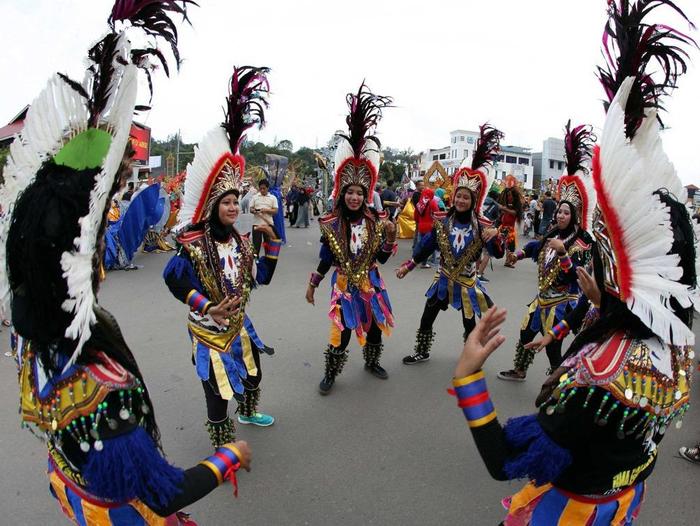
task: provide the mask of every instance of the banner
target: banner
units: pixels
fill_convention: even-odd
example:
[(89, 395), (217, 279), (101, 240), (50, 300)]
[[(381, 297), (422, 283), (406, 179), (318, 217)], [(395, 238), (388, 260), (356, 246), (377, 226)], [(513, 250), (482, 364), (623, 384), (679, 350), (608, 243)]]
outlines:
[(133, 122), (130, 131), (130, 141), (135, 153), (133, 158), (133, 162), (142, 165), (147, 166), (149, 163), (149, 153), (151, 129), (146, 126)]

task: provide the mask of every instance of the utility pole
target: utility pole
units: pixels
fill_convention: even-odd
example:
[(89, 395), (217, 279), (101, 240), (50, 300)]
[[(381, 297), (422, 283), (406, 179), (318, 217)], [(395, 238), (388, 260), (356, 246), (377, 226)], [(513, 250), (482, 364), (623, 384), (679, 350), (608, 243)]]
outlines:
[(179, 172), (179, 166), (180, 146), (180, 129), (178, 129), (176, 137), (177, 144), (176, 145), (176, 174), (180, 173)]

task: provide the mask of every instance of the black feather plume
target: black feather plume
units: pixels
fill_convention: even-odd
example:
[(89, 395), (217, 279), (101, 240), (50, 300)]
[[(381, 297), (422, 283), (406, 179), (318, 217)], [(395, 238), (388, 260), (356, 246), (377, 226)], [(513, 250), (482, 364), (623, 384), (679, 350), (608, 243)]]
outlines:
[(390, 106), (393, 101), (391, 97), (373, 94), (363, 81), (357, 93), (350, 93), (345, 97), (350, 111), (346, 119), (350, 134), (337, 134), (344, 138), (351, 144), (355, 157), (359, 158), (365, 148), (367, 140), (371, 140), (375, 143), (378, 150), (382, 147), (378, 138), (371, 133), (381, 119), (383, 109)]
[(586, 165), (591, 157), (593, 148), (596, 138), (590, 125), (580, 125), (571, 130), (571, 120), (569, 120), (565, 127), (565, 138), (564, 142), (565, 150), (565, 159), (567, 170), (567, 174), (573, 175), (580, 171), (586, 174), (590, 171)]
[[(694, 29), (693, 25), (683, 11), (671, 0), (608, 0), (609, 19), (606, 25), (603, 37), (604, 66), (598, 68), (598, 76), (604, 88), (607, 99), (604, 103), (606, 111), (622, 83), (627, 77), (633, 76), (635, 80), (625, 110), (626, 136), (631, 139), (641, 124), (647, 109), (655, 108), (659, 110), (664, 109), (660, 99), (676, 87), (678, 77), (686, 72), (688, 55), (683, 46), (697, 46), (696, 42), (690, 37), (664, 24), (649, 24), (643, 20), (657, 7), (668, 7), (677, 13)], [(660, 68), (660, 72), (652, 72), (649, 67), (652, 62)]]
[(268, 67), (260, 67), (245, 66), (235, 68), (230, 81), (229, 92), (226, 108), (224, 109), (225, 117), (222, 127), (226, 130), (232, 152), (236, 153), (245, 137), (245, 131), (256, 125), (261, 129), (265, 123), (264, 111), (268, 106), (267, 96), (269, 92), (269, 84), (266, 76), (269, 71)]
[(475, 170), (488, 165), (492, 165), (494, 156), (500, 149), (500, 141), (504, 138), (504, 133), (487, 123), (480, 126), (480, 136), (477, 141), (477, 145), (474, 152), (471, 169)]
[[(132, 26), (141, 28), (147, 35), (163, 39), (170, 45), (178, 70), (181, 62), (178, 47), (178, 36), (176, 24), (171, 18), (170, 14), (182, 15), (183, 20), (189, 23), (189, 19), (187, 15), (187, 9), (189, 5), (199, 5), (192, 0), (117, 0), (114, 5), (108, 21), (113, 31), (117, 21), (128, 21)], [(158, 58), (165, 64), (162, 54), (158, 53)], [(153, 47), (148, 49), (153, 51)]]

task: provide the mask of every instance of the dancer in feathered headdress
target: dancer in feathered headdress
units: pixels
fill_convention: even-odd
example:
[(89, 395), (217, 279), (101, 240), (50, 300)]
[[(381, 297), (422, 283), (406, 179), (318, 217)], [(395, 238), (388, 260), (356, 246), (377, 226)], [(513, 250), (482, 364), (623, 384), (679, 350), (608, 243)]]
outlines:
[(234, 226), (240, 210), (238, 200), (245, 170), (245, 160), (239, 151), (247, 130), (256, 125), (263, 127), (269, 89), (267, 78), (268, 68), (236, 67), (231, 78), (224, 122), (207, 133), (198, 145), (193, 162), (188, 167), (179, 219), (178, 253), (170, 260), (164, 271), (164, 280), (175, 297), (189, 306), (188, 329), (192, 341), (193, 361), (205, 392), (208, 420), (206, 424), (214, 447), (234, 439), (234, 426), (227, 413), (228, 401), (235, 397), (239, 405), (239, 423), (272, 426), (275, 418), (257, 411), (261, 377), (260, 351), (268, 349), (261, 341), (245, 311), (252, 288), (269, 283), (274, 273), (281, 243), (270, 225), (262, 225), (257, 228), (266, 238), (263, 257), (257, 258), (248, 237), (240, 234)]
[[(687, 211), (672, 193), (683, 188), (661, 146), (657, 116), (661, 96), (675, 87), (678, 75), (684, 71), (686, 53), (681, 47), (694, 41), (665, 25), (649, 24), (644, 19), (659, 6), (667, 6), (686, 17), (671, 1), (662, 0), (609, 2), (610, 16), (605, 38), (608, 67), (599, 71), (609, 99), (602, 136), (593, 158), (593, 178), (597, 200), (592, 226), (596, 242), (593, 256), (595, 281), (601, 293), (600, 319), (576, 337), (569, 351), (572, 357), (551, 378), (542, 395), (539, 414), (509, 420), (504, 429), (500, 427), (480, 369), (488, 355), (504, 341), (497, 328), (505, 319), (505, 311), (490, 311), (467, 343), (455, 373), (454, 386), (479, 449), (490, 473), (497, 479), (528, 478), (532, 481), (508, 500), (508, 515), (503, 524), (590, 524), (629, 525), (636, 518), (645, 492), (645, 482), (654, 469), (659, 444), (674, 419), (681, 417), (687, 408), (693, 344), (691, 290), (696, 285), (695, 252), (692, 226)], [(648, 66), (654, 60), (661, 71), (652, 74)], [(613, 52), (611, 42), (617, 43), (618, 57)]]
[(89, 50), (87, 74), (82, 84), (58, 73), (31, 104), (23, 131), (13, 142), (0, 195), (7, 214), (0, 231), (3, 262), (3, 293), (11, 297), (21, 395), (20, 410), (24, 422), (37, 428), (48, 440), (50, 486), (64, 513), (78, 525), (193, 524), (177, 511), (207, 494), (250, 458), (245, 444), (227, 444), (214, 456), (185, 471), (168, 464), (160, 450), (160, 436), (151, 401), (137, 363), (122, 336), (115, 319), (96, 302), (107, 217), (113, 195), (124, 183), (130, 157), (129, 132), (136, 101), (137, 71), (146, 67), (149, 54), (157, 57), (166, 65), (164, 56), (153, 47), (131, 49), (127, 33), (144, 31), (153, 44), (161, 38), (170, 43), (177, 59), (177, 32), (169, 13), (186, 16), (187, 1), (119, 2), (115, 4), (109, 21), (111, 31)]
[[(555, 213), (556, 224), (539, 240), (528, 243), (523, 250), (508, 256), (512, 265), (528, 256), (538, 263), (538, 294), (528, 307), (521, 325), (520, 338), (516, 346), (513, 369), (500, 372), (498, 376), (504, 380), (521, 381), (525, 379), (527, 370), (534, 359), (535, 350), (531, 344), (538, 334), (548, 335), (576, 306), (580, 296), (577, 269), (586, 267), (590, 260), (592, 239), (585, 227), (590, 225), (592, 185), (586, 164), (591, 159), (594, 137), (589, 126), (578, 126), (572, 130), (569, 121), (565, 129), (566, 174), (559, 181), (559, 201)], [(561, 361), (561, 339), (551, 339), (546, 347), (551, 370), (557, 369)]]
[[(570, 210), (574, 210), (581, 228), (591, 234), (592, 218), (596, 202), (595, 193), (589, 167), (595, 139), (590, 126), (580, 125), (572, 129), (570, 120), (565, 127), (565, 157), (566, 173), (559, 178), (557, 194), (559, 203), (565, 203)], [(598, 319), (600, 298), (588, 269), (581, 267), (577, 269), (577, 280), (581, 287), (581, 293), (575, 307), (545, 333), (543, 338), (534, 340), (524, 346), (524, 352), (532, 353), (551, 345), (557, 340), (561, 341), (571, 332), (577, 333), (588, 327)]]
[(433, 324), (440, 310), (446, 310), (449, 305), (461, 311), (465, 339), (474, 327), (477, 318), (493, 304), (477, 274), (477, 264), (485, 247), (492, 256), (499, 258), (503, 256), (503, 239), (489, 221), (481, 215), (482, 206), (492, 182), (489, 168), (498, 149), (503, 133), (485, 123), (480, 129), (480, 135), (471, 163), (467, 164), (466, 160), (453, 177), (453, 204), (445, 217), (434, 221), (431, 232), (420, 240), (414, 251), (412, 259), (405, 262), (395, 273), (400, 280), (418, 264), (424, 261), (438, 249), (440, 253), (440, 267), (426, 295), (427, 299), (416, 336), (414, 353), (403, 358), (403, 364), (415, 364), (428, 360), (434, 337)]
[(316, 271), (312, 273), (306, 295), (307, 302), (314, 304), (315, 290), (332, 266), (336, 267), (332, 280), (330, 319), (331, 323), (330, 342), (325, 352), (326, 362), (324, 377), (319, 386), (321, 394), (328, 394), (347, 360), (347, 349), (353, 330), (363, 348), (366, 370), (379, 378), (385, 379), (389, 376), (379, 362), (383, 348), (382, 333), (388, 335), (394, 322), (388, 295), (377, 264), (386, 262), (395, 249), (396, 227), (387, 218), (385, 214), (368, 207), (377, 182), (380, 159), (380, 141), (372, 134), (382, 116), (382, 110), (391, 103), (391, 98), (375, 95), (363, 82), (357, 93), (347, 94), (349, 113), (346, 119), (349, 134), (340, 134), (335, 156), (334, 211), (319, 220), (322, 235), (321, 240), (320, 262)]

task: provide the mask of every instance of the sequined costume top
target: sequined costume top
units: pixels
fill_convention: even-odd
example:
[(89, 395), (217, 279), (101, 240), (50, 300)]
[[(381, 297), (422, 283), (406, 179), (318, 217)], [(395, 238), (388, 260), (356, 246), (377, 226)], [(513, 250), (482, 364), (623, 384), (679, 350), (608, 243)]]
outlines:
[(522, 323), (523, 330), (529, 326), (535, 332), (542, 330), (546, 332), (552, 329), (577, 303), (580, 293), (577, 281), (576, 268), (580, 266), (584, 267), (589, 264), (591, 257), (592, 239), (588, 233), (576, 228), (571, 234), (562, 240), (567, 251), (564, 256), (559, 256), (555, 250), (546, 247), (546, 239), (542, 241), (533, 241), (527, 244), (523, 250), (517, 253), (518, 260), (528, 256), (536, 261), (538, 266), (538, 288), (537, 295), (530, 304)]
[(320, 262), (316, 271), (321, 275), (325, 275), (332, 266), (336, 267), (332, 276), (329, 316), (332, 322), (331, 337), (331, 344), (336, 345), (340, 344), (340, 332), (346, 329), (354, 330), (360, 343), (364, 346), (366, 333), (374, 322), (385, 334), (389, 334), (394, 321), (388, 294), (376, 263), (385, 263), (395, 250), (395, 243), (386, 241), (385, 226), (383, 220), (386, 214), (381, 215), (369, 210), (363, 213), (354, 221), (342, 220), (337, 214), (332, 213), (320, 219), (321, 239)]
[[(183, 470), (168, 463), (150, 431), (148, 421), (153, 412), (145, 385), (99, 345), (126, 346), (113, 318), (104, 311), (96, 311), (98, 321), (93, 333), (113, 336), (89, 340), (78, 362), (70, 365), (67, 357), (57, 351), (54, 357), (59, 373), (50, 373), (35, 352), (33, 342), (16, 335), (13, 339), (13, 349), (16, 353), (20, 392), (20, 413), (23, 425), (36, 435), (44, 438), (48, 449), (48, 474), (51, 493), (58, 501), (64, 514), (78, 526), (99, 524), (107, 526), (155, 525), (160, 526), (184, 524), (185, 516), (176, 512), (208, 493), (224, 480), (223, 471), (205, 461), (187, 470)], [(231, 449), (231, 469), (238, 465), (237, 454)], [(106, 332), (100, 328), (110, 326)]]
[(456, 214), (434, 221), (432, 231), (421, 239), (415, 247), (412, 260), (416, 264), (423, 262), (437, 249), (440, 253), (440, 268), (435, 274), (433, 282), (426, 293), (426, 297), (443, 301), (446, 299), (456, 309), (462, 309), (465, 318), (471, 319), (475, 315), (480, 316), (492, 303), (483, 285), (477, 276), (476, 265), (485, 248), (492, 257), (501, 258), (504, 253), (503, 237), (497, 236), (485, 244), (481, 239), (481, 229), (492, 225), (487, 219), (459, 221)]
[[(216, 241), (208, 229), (185, 232), (178, 239), (180, 246), (176, 255), (172, 257), (164, 271), (164, 278), (170, 290), (176, 298), (189, 305), (188, 328), (192, 343), (195, 366), (199, 377), (207, 381), (212, 370), (220, 393), (223, 399), (240, 398), (244, 391), (242, 380), (258, 374), (252, 351), (253, 346), (260, 350), (264, 347), (245, 311), (252, 289), (259, 284), (268, 284), (274, 273), (281, 244), (281, 240), (269, 240), (264, 243), (265, 256), (255, 259), (248, 237), (235, 235), (224, 241)], [(217, 323), (208, 312), (211, 306), (218, 304), (227, 297), (233, 297), (240, 301), (227, 326)]]

